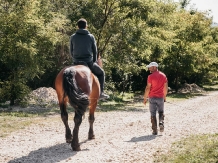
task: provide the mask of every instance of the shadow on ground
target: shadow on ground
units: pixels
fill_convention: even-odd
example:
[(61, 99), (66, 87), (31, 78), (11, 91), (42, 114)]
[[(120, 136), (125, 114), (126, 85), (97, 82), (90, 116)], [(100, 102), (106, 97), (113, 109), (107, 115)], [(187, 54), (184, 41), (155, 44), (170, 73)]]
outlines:
[(20, 157), (13, 160), (11, 160), (7, 163), (34, 163), (51, 162), (59, 162), (63, 160), (65, 160), (77, 154), (77, 152), (72, 151), (71, 147), (70, 145), (66, 143), (61, 143), (63, 144), (57, 144), (57, 145), (46, 148), (41, 148), (37, 150), (30, 152), (29, 155)]
[(146, 141), (150, 141), (156, 138), (157, 137), (162, 136), (160, 135), (148, 135), (139, 137), (134, 137), (129, 141), (126, 142), (135, 142)]

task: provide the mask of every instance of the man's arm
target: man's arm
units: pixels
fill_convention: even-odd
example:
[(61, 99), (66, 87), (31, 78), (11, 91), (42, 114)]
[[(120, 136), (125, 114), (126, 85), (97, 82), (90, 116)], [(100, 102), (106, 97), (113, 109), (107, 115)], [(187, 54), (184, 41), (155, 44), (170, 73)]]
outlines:
[(167, 81), (164, 85), (164, 101), (166, 101), (166, 97), (168, 90), (168, 83)]
[(147, 83), (147, 85), (145, 89), (144, 98), (144, 102), (143, 102), (146, 106), (146, 104), (148, 97), (151, 87), (151, 83)]

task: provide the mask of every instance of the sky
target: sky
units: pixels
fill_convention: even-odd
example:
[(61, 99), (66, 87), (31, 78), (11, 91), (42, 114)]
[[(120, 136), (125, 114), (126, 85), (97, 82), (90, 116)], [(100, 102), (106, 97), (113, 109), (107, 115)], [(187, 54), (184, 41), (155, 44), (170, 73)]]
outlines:
[[(213, 22), (214, 22), (218, 23), (218, 0), (191, 0), (190, 3), (191, 4), (187, 7), (189, 8), (191, 7), (198, 10), (199, 11), (206, 11), (211, 10), (209, 16), (212, 17), (213, 17)], [(174, 0), (175, 2), (179, 2), (179, 0)]]

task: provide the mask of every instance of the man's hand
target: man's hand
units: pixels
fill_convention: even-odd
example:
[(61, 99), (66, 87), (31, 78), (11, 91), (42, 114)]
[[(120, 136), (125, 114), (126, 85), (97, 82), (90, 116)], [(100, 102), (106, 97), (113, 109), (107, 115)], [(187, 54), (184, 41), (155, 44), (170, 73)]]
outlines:
[(143, 102), (145, 106), (148, 100), (148, 98), (144, 98), (144, 101)]

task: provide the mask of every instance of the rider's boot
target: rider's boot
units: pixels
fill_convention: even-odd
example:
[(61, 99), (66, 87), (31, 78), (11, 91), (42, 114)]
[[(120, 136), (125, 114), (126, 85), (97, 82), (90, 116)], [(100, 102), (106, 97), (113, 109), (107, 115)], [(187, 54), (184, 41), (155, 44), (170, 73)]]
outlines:
[(157, 135), (158, 131), (157, 133), (157, 121), (156, 116), (151, 116), (152, 130), (153, 130), (152, 134), (155, 135)]
[(109, 95), (108, 95), (103, 92), (100, 94), (100, 99), (108, 99), (109, 97)]
[(160, 112), (159, 115), (159, 124), (160, 132), (163, 132), (164, 130), (164, 116), (163, 112)]
[(98, 77), (100, 85), (101, 93), (100, 95), (100, 99), (108, 99), (109, 97), (109, 95), (105, 94), (104, 91), (104, 85), (105, 79), (104, 81), (104, 76), (99, 76), (101, 77)]

